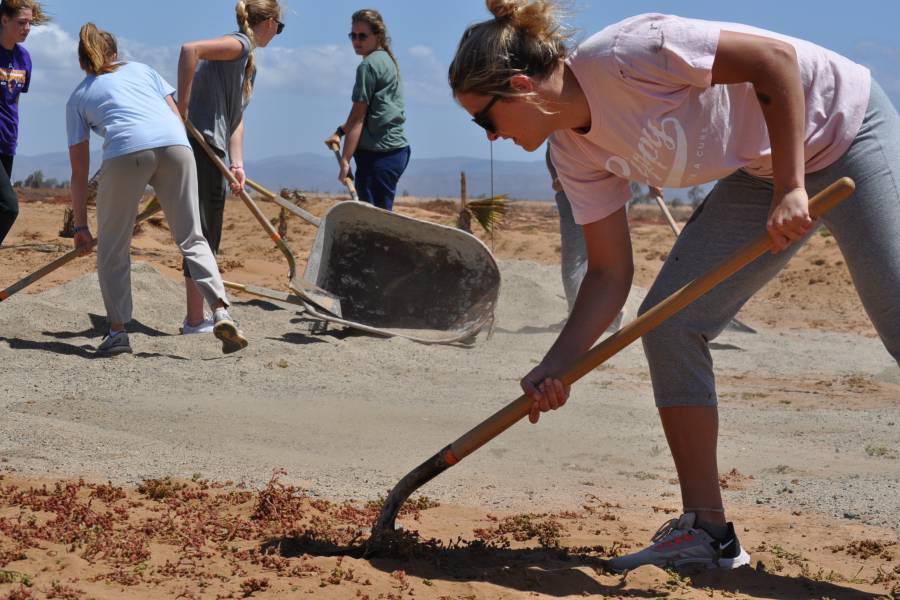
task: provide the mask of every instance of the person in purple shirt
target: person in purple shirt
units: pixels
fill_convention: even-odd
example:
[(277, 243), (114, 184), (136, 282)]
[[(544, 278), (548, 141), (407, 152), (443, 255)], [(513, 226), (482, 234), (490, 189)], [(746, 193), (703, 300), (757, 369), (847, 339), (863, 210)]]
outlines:
[(3, 167), (0, 171), (0, 245), (18, 216), (18, 205), (17, 198), (10, 183), (11, 172), (18, 139), (18, 111), (19, 95), (28, 91), (32, 69), (30, 56), (26, 49), (21, 45), (29, 35), (32, 24), (40, 24), (48, 20), (40, 4), (33, 0), (1, 0), (0, 5), (0, 163)]

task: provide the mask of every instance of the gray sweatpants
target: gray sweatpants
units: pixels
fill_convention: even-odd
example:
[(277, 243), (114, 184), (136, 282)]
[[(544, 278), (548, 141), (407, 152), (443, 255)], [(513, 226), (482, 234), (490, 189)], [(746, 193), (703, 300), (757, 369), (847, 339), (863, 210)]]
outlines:
[[(856, 193), (820, 220), (834, 236), (868, 315), (890, 355), (900, 364), (900, 187), (900, 117), (880, 87), (873, 80), (871, 96), (864, 123), (851, 147), (838, 161), (825, 169), (806, 175), (806, 187), (811, 197), (842, 176), (850, 176), (856, 183)], [(642, 338), (650, 369), (656, 403), (659, 407), (716, 405), (717, 401), (709, 341), (717, 337), (749, 298), (779, 272), (802, 245), (798, 242), (779, 254), (765, 254)], [(716, 184), (678, 239), (641, 308), (641, 314), (696, 277), (704, 273), (752, 239), (764, 233), (772, 196), (772, 183), (739, 170)]]
[(587, 250), (582, 227), (575, 222), (570, 202), (565, 192), (559, 183), (556, 170), (550, 159), (549, 144), (545, 157), (546, 164), (552, 180), (556, 203), (558, 210), (561, 247), (561, 276), (569, 310), (571, 311), (587, 269)]
[(168, 222), (173, 238), (189, 265), (191, 275), (207, 302), (212, 306), (219, 300), (228, 303), (218, 266), (208, 244), (201, 233), (197, 194), (197, 177), (193, 153), (189, 147), (175, 145), (140, 151), (104, 161), (97, 196), (97, 262), (99, 282), (109, 321), (113, 323), (128, 323), (132, 317), (132, 301), (130, 271), (130, 249), (134, 224), (140, 201), (148, 184), (153, 187)]

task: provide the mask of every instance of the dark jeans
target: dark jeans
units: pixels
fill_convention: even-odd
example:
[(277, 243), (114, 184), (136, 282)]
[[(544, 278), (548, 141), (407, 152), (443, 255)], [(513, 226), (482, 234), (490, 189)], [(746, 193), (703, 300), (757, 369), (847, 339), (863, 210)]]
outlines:
[(0, 163), (3, 167), (0, 171), (0, 245), (2, 243), (17, 218), (19, 211), (17, 197), (12, 187), (10, 180), (14, 157), (14, 155), (0, 154)]
[(398, 180), (406, 169), (411, 155), (410, 146), (398, 149), (382, 152), (358, 149), (354, 154), (354, 158), (356, 165), (355, 183), (359, 199), (380, 208), (392, 210)]
[[(190, 143), (194, 153), (197, 170), (199, 207), (201, 230), (214, 255), (218, 254), (220, 245), (226, 196), (228, 188), (225, 178), (203, 149), (199, 146), (195, 140), (190, 139)], [(184, 277), (189, 278), (191, 273), (185, 260), (183, 266)], [(224, 154), (220, 154), (220, 158), (224, 159)]]

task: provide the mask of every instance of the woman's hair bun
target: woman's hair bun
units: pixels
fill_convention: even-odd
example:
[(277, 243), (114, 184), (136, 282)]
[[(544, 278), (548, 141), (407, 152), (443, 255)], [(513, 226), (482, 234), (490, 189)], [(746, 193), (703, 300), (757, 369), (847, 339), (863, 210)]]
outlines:
[(527, 5), (527, 0), (486, 0), (487, 9), (498, 19), (508, 19), (513, 20), (517, 14), (523, 7)]

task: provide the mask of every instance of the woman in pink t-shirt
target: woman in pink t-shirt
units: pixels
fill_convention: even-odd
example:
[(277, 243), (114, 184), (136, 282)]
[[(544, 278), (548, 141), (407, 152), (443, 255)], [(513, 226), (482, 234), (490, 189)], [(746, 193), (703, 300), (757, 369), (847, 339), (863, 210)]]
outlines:
[(645, 550), (612, 560), (609, 566), (620, 571), (644, 564), (675, 567), (690, 564), (734, 568), (750, 562), (723, 510), (716, 457), (718, 424), (717, 400), (709, 345), (753, 294), (775, 276), (817, 226), (808, 213), (808, 197), (845, 174), (858, 183), (854, 196), (822, 219), (839, 245), (864, 305), (888, 352), (900, 363), (900, 154), (900, 117), (866, 68), (815, 44), (750, 27), (654, 14), (636, 16), (604, 29), (570, 51), (553, 2), (546, 0), (486, 0), (494, 18), (467, 28), (448, 75), (456, 100), (493, 139), (505, 138), (532, 152), (549, 139), (552, 159), (586, 241), (589, 266), (568, 322), (542, 361), (521, 380), (522, 389), (534, 399), (530, 420), (564, 405), (570, 391), (552, 376), (589, 349), (622, 308), (632, 283), (633, 263), (625, 205), (630, 197), (629, 180), (659, 187), (683, 187), (718, 181), (676, 242), (640, 311), (644, 312), (766, 230), (775, 248), (643, 338), (656, 401), (680, 479), (684, 514), (664, 525)]

